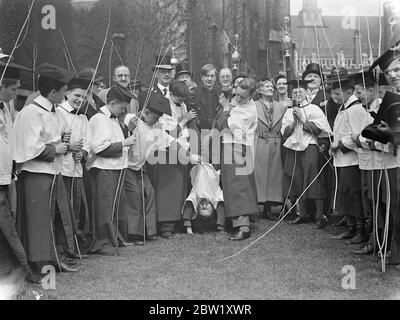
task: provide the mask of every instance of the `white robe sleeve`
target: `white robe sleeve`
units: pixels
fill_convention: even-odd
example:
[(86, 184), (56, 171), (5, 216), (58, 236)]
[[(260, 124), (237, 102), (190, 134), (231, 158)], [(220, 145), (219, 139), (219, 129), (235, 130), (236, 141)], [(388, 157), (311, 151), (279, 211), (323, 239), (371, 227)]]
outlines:
[(348, 123), (350, 129), (348, 133), (342, 138), (342, 142), (345, 147), (354, 151), (357, 151), (357, 147), (356, 143), (352, 139), (352, 134), (361, 134), (361, 133), (365, 126), (364, 125), (368, 120), (369, 113), (360, 105), (355, 106), (351, 107), (347, 110), (346, 120), (350, 123)]
[(90, 119), (89, 123), (89, 127), (91, 139), (91, 151), (96, 154), (104, 150), (111, 145), (111, 141), (109, 137), (111, 137), (112, 133), (108, 125), (106, 116), (101, 114), (96, 114)]
[(18, 163), (23, 163), (34, 159), (44, 151), (46, 145), (41, 136), (43, 128), (40, 116), (32, 107), (26, 106), (16, 117), (14, 125), (14, 131), (15, 137), (13, 141), (13, 148), (14, 160)]

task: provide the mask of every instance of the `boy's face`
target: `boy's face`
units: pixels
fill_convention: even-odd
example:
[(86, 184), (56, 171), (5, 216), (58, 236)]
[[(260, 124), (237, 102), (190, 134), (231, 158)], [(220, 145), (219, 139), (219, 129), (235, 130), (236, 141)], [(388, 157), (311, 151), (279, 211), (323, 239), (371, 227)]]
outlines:
[(294, 88), (292, 91), (292, 96), (296, 103), (300, 104), (304, 102), (306, 98), (306, 90), (303, 88)]
[(364, 106), (369, 105), (374, 99), (374, 89), (372, 88), (364, 88), (364, 86), (362, 85), (357, 85), (356, 84), (354, 93)]
[(4, 101), (4, 102), (8, 103), (12, 100), (14, 99), (15, 100), (17, 96), (17, 90), (19, 87), (20, 86), (19, 81), (15, 84), (10, 85), (7, 87), (4, 86), (0, 87), (1, 96)]
[(129, 104), (129, 103), (122, 101), (117, 100), (113, 100), (110, 104), (110, 111), (117, 117), (123, 113), (126, 112), (127, 108), (127, 107)]
[(234, 98), (238, 105), (242, 105), (248, 103), (251, 97), (250, 98), (250, 94), (249, 90), (243, 89), (240, 86), (236, 88), (236, 94), (235, 98)]
[(85, 94), (85, 90), (78, 88), (70, 90), (66, 93), (67, 100), (72, 107), (76, 110), (77, 109), (81, 106), (84, 99)]
[(157, 114), (150, 111), (150, 110), (146, 109), (143, 113), (142, 116), (144, 122), (151, 126), (158, 122), (158, 121), (161, 116)]
[(206, 217), (210, 217), (212, 215), (213, 209), (212, 204), (208, 201), (205, 199), (201, 199), (198, 205), (198, 213), (202, 216)]
[(50, 92), (49, 99), (50, 97), (49, 101), (52, 101), (50, 102), (58, 104), (62, 103), (66, 95), (67, 89), (67, 85), (65, 85), (58, 91), (53, 90)]

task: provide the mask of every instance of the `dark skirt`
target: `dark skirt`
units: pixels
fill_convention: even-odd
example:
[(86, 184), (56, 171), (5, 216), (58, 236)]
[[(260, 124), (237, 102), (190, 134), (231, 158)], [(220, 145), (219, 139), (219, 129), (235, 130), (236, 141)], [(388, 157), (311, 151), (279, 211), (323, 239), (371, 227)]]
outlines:
[(244, 215), (249, 215), (258, 213), (256, 182), (255, 183), (254, 166), (251, 162), (251, 156), (246, 157), (246, 146), (235, 144), (227, 144), (222, 144), (223, 148), (221, 158), (221, 181), (224, 199), (226, 217), (232, 218)]
[(18, 177), (17, 189), (18, 193), (17, 222), (17, 229), (25, 249), (27, 257), (30, 262), (56, 261), (56, 253), (62, 251), (67, 251), (71, 252), (75, 250), (73, 235), (73, 224), (71, 218), (72, 212), (72, 208), (67, 195), (64, 183), (60, 175), (56, 176), (48, 174), (22, 172)]
[(84, 184), (83, 178), (78, 177), (74, 178), (64, 176), (63, 178), (70, 201), (71, 200), (74, 210), (73, 221), (78, 231), (84, 234), (88, 234), (90, 232), (89, 215), (89, 211), (88, 202), (85, 189)]
[(119, 241), (124, 241), (127, 237), (127, 218), (122, 204), (125, 200), (125, 190), (124, 186), (125, 170), (111, 170), (101, 170), (93, 167), (89, 172), (91, 180), (92, 200), (92, 207), (93, 211), (92, 216), (93, 242), (89, 251), (95, 253), (104, 250), (109, 250), (118, 247)]
[(148, 166), (148, 174), (155, 191), (156, 199), (156, 209), (158, 222), (171, 222), (180, 221), (182, 216), (182, 209), (189, 192), (189, 165), (177, 163), (178, 164), (157, 164)]
[(284, 168), (283, 193), (284, 197), (289, 196), (289, 197), (298, 198), (311, 183), (311, 185), (303, 195), (303, 199), (323, 199), (327, 197), (325, 185), (324, 176), (320, 175), (313, 183), (313, 181), (319, 172), (319, 160), (320, 154), (318, 145), (309, 145), (305, 151), (295, 151), (290, 149), (286, 149)]
[[(126, 208), (125, 209), (127, 215), (128, 225), (128, 235), (139, 235), (141, 236), (146, 235), (151, 236), (157, 234), (157, 228), (155, 198), (155, 192), (147, 175), (143, 172), (143, 185), (142, 180), (141, 171), (135, 171), (128, 168), (126, 174), (125, 180), (126, 200), (124, 203)], [(143, 197), (142, 190), (144, 194), (145, 216), (145, 222), (146, 232), (144, 232), (143, 211)]]

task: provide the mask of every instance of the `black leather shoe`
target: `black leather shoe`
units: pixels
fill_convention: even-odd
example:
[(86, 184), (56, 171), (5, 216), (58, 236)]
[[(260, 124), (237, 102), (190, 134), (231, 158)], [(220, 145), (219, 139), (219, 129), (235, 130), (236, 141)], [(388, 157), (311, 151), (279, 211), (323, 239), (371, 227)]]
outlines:
[(356, 234), (355, 230), (349, 230), (345, 232), (336, 236), (331, 237), (334, 239), (341, 240), (346, 240), (351, 239), (356, 236)]
[(323, 218), (321, 218), (317, 219), (317, 221), (314, 226), (315, 229), (320, 229), (324, 228), (327, 224), (328, 223), (328, 219), (325, 217)]
[(263, 214), (262, 217), (267, 219), (271, 221), (275, 221), (277, 220), (277, 216), (276, 218), (271, 212), (267, 212)]
[(174, 236), (172, 232), (163, 232), (162, 235), (162, 237), (169, 240), (174, 238)]
[(368, 241), (368, 238), (366, 238), (365, 233), (361, 231), (358, 231), (356, 235), (352, 238), (347, 241), (346, 240), (346, 244), (360, 244), (365, 242)]
[(74, 273), (78, 272), (80, 268), (79, 267), (75, 267), (65, 264), (67, 263), (61, 262), (60, 261), (60, 266), (56, 266), (56, 270), (60, 272), (63, 272)]
[(346, 226), (347, 222), (346, 224), (346, 220), (344, 216), (339, 222), (333, 224), (331, 225), (337, 227)]
[(298, 216), (297, 218), (293, 220), (288, 222), (290, 224), (303, 224), (308, 222), (308, 219), (304, 218), (305, 217)]
[(238, 232), (228, 239), (234, 241), (239, 241), (244, 240), (248, 238), (250, 238), (251, 233), (250, 231), (246, 232), (239, 230)]
[(81, 254), (81, 256), (79, 256), (79, 254), (73, 252), (69, 252), (68, 255), (70, 258), (75, 259), (80, 259), (80, 258), (84, 259), (89, 258), (89, 255), (85, 254)]
[(42, 276), (38, 274), (35, 273), (31, 268), (27, 267), (28, 268), (24, 268), (25, 272), (25, 278), (28, 282), (37, 284), (41, 284), (42, 278)]
[(370, 255), (374, 253), (374, 249), (373, 245), (369, 244), (367, 244), (363, 246), (360, 248), (361, 249), (350, 251), (354, 254), (366, 255)]
[(157, 235), (153, 235), (151, 236), (146, 236), (146, 241), (154, 241), (158, 240), (158, 236)]
[(135, 244), (131, 242), (121, 241), (119, 243), (120, 248), (121, 247), (129, 247), (134, 245)]

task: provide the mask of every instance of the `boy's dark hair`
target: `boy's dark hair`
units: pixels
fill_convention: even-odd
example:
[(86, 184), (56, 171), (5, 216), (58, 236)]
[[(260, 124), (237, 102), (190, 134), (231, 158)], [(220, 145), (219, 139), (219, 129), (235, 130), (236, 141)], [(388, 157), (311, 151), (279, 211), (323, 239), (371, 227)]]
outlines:
[(44, 97), (47, 98), (49, 94), (52, 90), (59, 91), (62, 87), (66, 86), (66, 84), (62, 82), (49, 78), (45, 76), (40, 76), (38, 80), (38, 85), (40, 94)]
[(10, 78), (4, 78), (1, 83), (0, 86), (1, 87), (7, 88), (13, 85), (16, 85), (17, 84), (19, 80)]
[(184, 82), (180, 81), (173, 80), (170, 85), (170, 90), (172, 94), (176, 97), (183, 97), (185, 98), (189, 96), (190, 94), (190, 90), (186, 84)]

